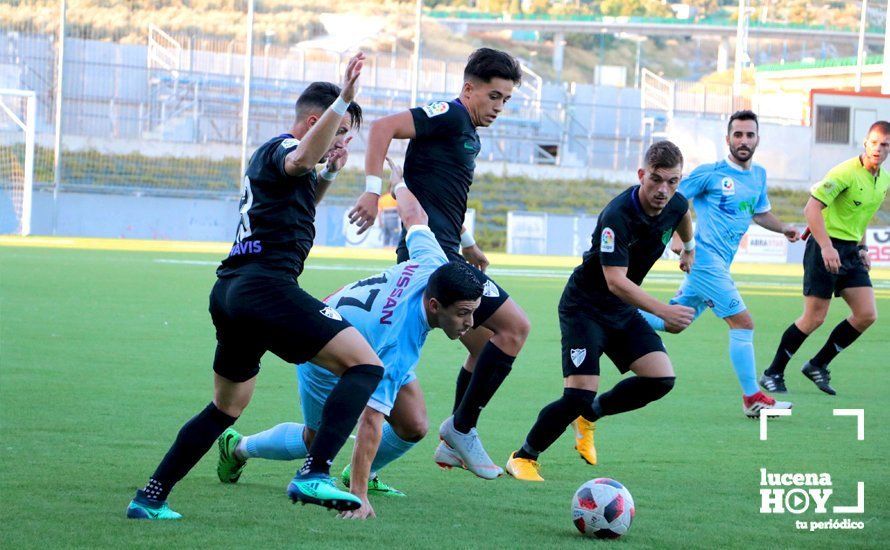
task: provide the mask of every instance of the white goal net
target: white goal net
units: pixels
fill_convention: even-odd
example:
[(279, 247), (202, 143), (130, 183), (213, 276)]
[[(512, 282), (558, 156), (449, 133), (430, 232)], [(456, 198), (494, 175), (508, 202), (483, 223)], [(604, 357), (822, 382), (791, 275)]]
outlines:
[(31, 206), (35, 145), (36, 99), (34, 92), (25, 90), (0, 89), (0, 234), (29, 235), (31, 227)]

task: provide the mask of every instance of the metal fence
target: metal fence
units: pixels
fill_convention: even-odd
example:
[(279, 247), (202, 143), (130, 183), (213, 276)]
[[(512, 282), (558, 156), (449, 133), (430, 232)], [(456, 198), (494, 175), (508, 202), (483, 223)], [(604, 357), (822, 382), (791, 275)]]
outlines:
[[(227, 27), (231, 36), (221, 37), (197, 31), (165, 30), (163, 21), (142, 21), (131, 3), (109, 3), (97, 17), (117, 21), (110, 29), (89, 22), (92, 16), (73, 2), (66, 11), (12, 23), (0, 21), (0, 87), (33, 90), (38, 97), (38, 112), (35, 181), (38, 187), (196, 194), (236, 193), (239, 181), (240, 159), (268, 137), (287, 130), (292, 125), (293, 104), (300, 91), (312, 80), (337, 80), (348, 54), (272, 37), (258, 24), (248, 30), (245, 17)], [(542, 164), (623, 170), (634, 168), (663, 115), (654, 109), (642, 111), (638, 94), (604, 102), (593, 94), (583, 99), (567, 90), (547, 88), (538, 76), (527, 69), (506, 114), (491, 128), (481, 130), (484, 147), (479, 160), (517, 164)], [(369, 120), (411, 107), (412, 60), (410, 50), (394, 41), (391, 50), (369, 55), (359, 99)], [(418, 102), (453, 97), (460, 91), (464, 59), (441, 60), (424, 57), (420, 65)], [(179, 2), (155, 1), (157, 12), (172, 19)], [(367, 127), (352, 143), (356, 153), (364, 150)], [(243, 80), (250, 76), (248, 118), (242, 117), (246, 94)], [(265, 9), (281, 9), (280, 2), (258, 2), (258, 16)], [(406, 144), (394, 144), (393, 153), (399, 156)], [(252, 51), (247, 51), (248, 33), (254, 36)]]

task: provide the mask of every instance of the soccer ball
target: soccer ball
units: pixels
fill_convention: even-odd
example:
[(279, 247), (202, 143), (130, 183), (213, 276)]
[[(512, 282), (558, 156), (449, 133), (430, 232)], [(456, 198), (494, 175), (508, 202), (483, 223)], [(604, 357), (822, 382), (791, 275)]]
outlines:
[(609, 478), (598, 478), (585, 482), (575, 493), (572, 503), (572, 518), (575, 526), (584, 536), (599, 538), (617, 538), (625, 534), (629, 529), (635, 514), (634, 502), (630, 493), (621, 483)]

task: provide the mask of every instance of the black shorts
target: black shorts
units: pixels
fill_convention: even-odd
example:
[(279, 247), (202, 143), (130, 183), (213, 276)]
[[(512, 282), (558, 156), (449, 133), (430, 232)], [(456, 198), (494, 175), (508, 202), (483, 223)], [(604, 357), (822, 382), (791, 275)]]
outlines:
[(254, 377), (260, 370), (260, 359), (267, 350), (290, 363), (303, 363), (316, 356), (321, 349), (342, 330), (351, 326), (337, 311), (303, 291), (296, 282), (275, 278), (251, 275), (238, 275), (218, 279), (210, 294), (210, 313), (216, 329), (217, 345), (213, 368), (216, 373), (234, 382), (242, 382)]
[(634, 312), (632, 317), (621, 326), (605, 323), (581, 309), (570, 307), (559, 307), (559, 320), (562, 339), (562, 369), (564, 378), (573, 375), (600, 375), (599, 359), (604, 352), (623, 375), (627, 372), (634, 361), (652, 352), (666, 352), (661, 339), (652, 328), (638, 312)]
[[(473, 314), (474, 320), (474, 324), (473, 328), (477, 328), (486, 322), (509, 298), (509, 294), (493, 280), (487, 275), (477, 268), (471, 265), (476, 278), (483, 284), (483, 293), (479, 307)], [(397, 250), (397, 261), (400, 263), (409, 260), (408, 252), (406, 247), (399, 247)], [(446, 254), (450, 261), (457, 261), (466, 262), (463, 258), (455, 254)]]
[(806, 244), (804, 258), (803, 295), (829, 299), (833, 296), (840, 296), (841, 291), (847, 288), (862, 287), (871, 287), (872, 283), (868, 271), (860, 258), (858, 243), (831, 238), (832, 244), (837, 251), (841, 262), (841, 266), (837, 274), (832, 274), (826, 269), (823, 261), (820, 247), (814, 238), (810, 238)]

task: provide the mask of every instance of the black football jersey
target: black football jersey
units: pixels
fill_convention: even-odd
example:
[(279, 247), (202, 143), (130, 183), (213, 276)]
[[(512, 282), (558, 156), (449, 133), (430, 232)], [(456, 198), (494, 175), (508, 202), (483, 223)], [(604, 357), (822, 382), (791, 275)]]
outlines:
[(635, 312), (636, 308), (626, 303), (610, 292), (603, 271), (603, 266), (618, 266), (627, 267), (627, 278), (640, 286), (648, 272), (663, 253), (673, 234), (688, 209), (688, 201), (682, 194), (676, 193), (658, 216), (649, 216), (643, 211), (638, 198), (639, 185), (628, 188), (610, 202), (599, 215), (592, 237), (592, 246), (583, 256), (582, 264), (575, 269), (568, 282), (563, 297), (563, 304), (596, 311), (601, 317), (619, 322), (627, 319), (627, 314)]
[[(404, 163), (404, 180), (428, 215), (430, 227), (442, 248), (451, 259), (459, 259), (460, 234), (467, 206), (467, 197), (473, 178), (476, 160), (481, 148), (481, 142), (467, 110), (457, 98), (448, 102), (440, 101), (410, 110), (414, 120), (416, 137), (409, 142)], [(404, 229), (398, 249), (399, 257), (407, 257)]]
[(216, 274), (221, 277), (249, 273), (296, 279), (301, 273), (315, 236), (315, 215), (317, 176), (314, 170), (299, 176), (288, 176), (285, 171), (285, 157), (298, 146), (299, 141), (290, 134), (282, 134), (266, 142), (253, 153), (248, 164), (243, 182), (236, 236), (228, 257), (223, 260)]

